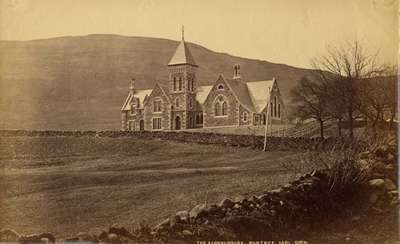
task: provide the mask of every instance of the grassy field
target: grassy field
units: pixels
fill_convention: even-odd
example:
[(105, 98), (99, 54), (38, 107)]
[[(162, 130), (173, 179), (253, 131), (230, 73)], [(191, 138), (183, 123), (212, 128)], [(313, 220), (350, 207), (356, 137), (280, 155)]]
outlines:
[(293, 152), (263, 152), (249, 149), (207, 145), (187, 144), (162, 141), (136, 140), (128, 138), (62, 137), (10, 137), (0, 139), (0, 208), (1, 212), (0, 228), (12, 228), (21, 233), (36, 233), (48, 231), (62, 237), (75, 234), (81, 231), (97, 233), (113, 224), (132, 228), (142, 221), (151, 225), (172, 215), (177, 211), (188, 209), (199, 203), (216, 203), (225, 197), (238, 198), (258, 193), (285, 184), (294, 177), (293, 171), (281, 166), (283, 162), (298, 161), (299, 153)]

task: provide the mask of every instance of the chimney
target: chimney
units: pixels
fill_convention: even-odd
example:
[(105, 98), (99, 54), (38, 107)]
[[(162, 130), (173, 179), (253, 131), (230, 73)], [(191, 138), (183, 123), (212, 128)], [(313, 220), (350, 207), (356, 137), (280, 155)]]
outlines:
[(233, 79), (238, 80), (240, 80), (241, 76), (240, 75), (240, 66), (239, 64), (235, 64), (233, 68), (234, 68), (234, 72)]
[(131, 94), (134, 94), (135, 90), (135, 78), (132, 78), (130, 82), (129, 89)]

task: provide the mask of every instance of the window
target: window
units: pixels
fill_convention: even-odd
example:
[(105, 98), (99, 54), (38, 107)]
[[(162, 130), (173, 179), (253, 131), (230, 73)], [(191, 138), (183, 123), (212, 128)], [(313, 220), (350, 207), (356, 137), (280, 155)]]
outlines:
[(227, 115), (227, 104), (228, 103), (224, 102), (222, 104), (222, 115), (225, 116)]
[(278, 107), (278, 116), (280, 119), (281, 115), (281, 107), (279, 102)]
[(220, 103), (216, 102), (218, 103), (215, 103), (214, 108), (214, 116), (220, 116), (221, 112), (221, 108)]
[(173, 91), (176, 91), (177, 87), (176, 81), (176, 77), (174, 77), (173, 80)]
[(162, 124), (161, 126), (162, 121), (161, 118), (153, 118), (153, 128), (154, 130), (158, 130), (162, 128)]
[(222, 84), (218, 85), (218, 88), (216, 89), (220, 90), (224, 90), (224, 86)]
[(190, 128), (193, 128), (194, 127), (193, 122), (193, 118), (191, 117), (189, 117), (189, 124)]
[(273, 105), (271, 101), (270, 106), (270, 114), (271, 118), (273, 115), (273, 106), (272, 108)]
[(221, 95), (219, 95), (216, 99), (214, 103), (214, 116), (227, 116), (228, 112), (228, 105), (223, 96)]
[(188, 78), (188, 86), (187, 87), (188, 91), (192, 91), (192, 86), (191, 88), (192, 85), (191, 78)]
[(192, 108), (193, 108), (193, 98), (189, 98), (189, 107)]
[(179, 77), (179, 91), (183, 90), (182, 89), (182, 79), (183, 78)]
[(194, 78), (191, 78), (191, 91), (194, 91)]
[(133, 103), (132, 102), (130, 112), (131, 114), (135, 114), (136, 112), (136, 105)]
[(180, 99), (178, 98), (176, 98), (175, 103), (176, 108), (179, 108), (180, 104)]
[(274, 117), (278, 116), (277, 115), (277, 99), (275, 95), (274, 97)]
[(153, 111), (156, 112), (161, 112), (161, 100), (155, 100), (153, 104)]
[(245, 110), (242, 115), (243, 118), (243, 122), (247, 122), (248, 120), (248, 114)]

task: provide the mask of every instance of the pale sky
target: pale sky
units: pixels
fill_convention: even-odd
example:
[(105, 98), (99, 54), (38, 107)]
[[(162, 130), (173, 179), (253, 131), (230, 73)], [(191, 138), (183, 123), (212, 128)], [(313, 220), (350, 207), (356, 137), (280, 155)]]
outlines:
[(323, 53), (327, 45), (338, 45), (346, 41), (359, 40), (369, 49), (380, 50), (381, 59), (392, 64), (396, 63), (398, 40), (398, 27), (397, 20), (398, 8), (397, 0), (197, 0), (0, 0), (0, 40), (26, 40), (64, 36), (77, 36), (91, 34), (117, 34), (129, 36), (138, 36), (155, 37), (179, 40), (181, 26), (185, 25), (185, 39), (215, 51), (227, 53), (238, 56), (309, 68), (310, 58)]

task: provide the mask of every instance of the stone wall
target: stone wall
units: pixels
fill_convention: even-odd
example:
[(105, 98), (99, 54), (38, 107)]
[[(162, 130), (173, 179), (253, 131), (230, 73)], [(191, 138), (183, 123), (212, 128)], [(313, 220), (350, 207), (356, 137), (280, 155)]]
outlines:
[[(77, 137), (84, 136), (109, 137), (127, 137), (141, 139), (157, 139), (188, 143), (211, 144), (238, 147), (247, 147), (260, 150), (263, 149), (264, 143), (264, 136), (223, 134), (213, 133), (191, 132), (181, 131), (177, 132), (171, 131), (137, 131), (133, 132), (127, 131), (36, 131), (14, 130), (0, 130), (0, 136), (73, 136)], [(355, 142), (338, 138), (330, 138), (322, 139), (318, 138), (288, 137), (267, 137), (267, 151), (281, 150), (285, 151), (292, 150), (328, 150), (336, 147), (339, 145), (344, 148), (349, 147), (356, 147), (361, 148), (366, 145), (359, 141)]]

